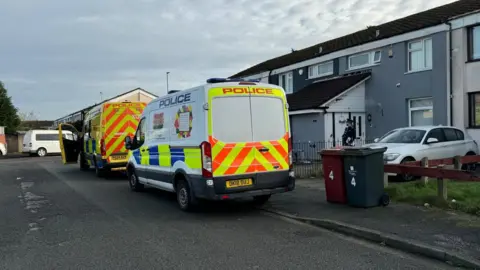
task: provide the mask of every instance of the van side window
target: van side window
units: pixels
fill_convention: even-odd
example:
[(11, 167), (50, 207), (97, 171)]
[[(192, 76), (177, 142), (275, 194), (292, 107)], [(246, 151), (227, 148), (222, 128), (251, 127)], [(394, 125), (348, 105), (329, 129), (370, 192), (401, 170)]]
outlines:
[(58, 141), (59, 139), (57, 134), (36, 134), (35, 136), (36, 141)]
[(145, 122), (146, 124), (145, 118), (142, 118), (138, 126), (137, 130), (135, 134), (134, 143), (136, 147), (143, 145), (143, 144), (145, 140), (146, 126)]

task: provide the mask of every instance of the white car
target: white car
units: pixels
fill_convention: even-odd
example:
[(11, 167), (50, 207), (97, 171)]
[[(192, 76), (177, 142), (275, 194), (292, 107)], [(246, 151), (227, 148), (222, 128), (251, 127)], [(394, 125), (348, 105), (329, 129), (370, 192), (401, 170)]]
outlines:
[(389, 164), (401, 164), (410, 161), (418, 161), (425, 157), (431, 160), (433, 159), (450, 158), (456, 156), (475, 155), (479, 154), (479, 149), (477, 143), (465, 132), (458, 128), (450, 126), (421, 126), (417, 127), (412, 127), (400, 128), (390, 131), (380, 138), (375, 140), (375, 143), (365, 145), (365, 147), (375, 148), (388, 147), (384, 155), (384, 160)]
[(7, 155), (7, 148), (5, 144), (1, 143), (0, 144), (0, 156), (4, 155), (3, 156)]

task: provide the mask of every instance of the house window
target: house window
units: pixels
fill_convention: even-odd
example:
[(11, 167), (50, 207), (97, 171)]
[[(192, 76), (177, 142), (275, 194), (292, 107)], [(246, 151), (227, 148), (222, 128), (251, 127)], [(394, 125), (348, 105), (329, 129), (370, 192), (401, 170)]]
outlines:
[(284, 73), (279, 75), (279, 85), (284, 88), (287, 94), (292, 93), (293, 93), (293, 72), (287, 72), (289, 73)]
[(433, 102), (432, 98), (423, 98), (419, 99), (413, 99), (409, 100), (408, 104), (409, 110), (409, 126), (418, 126), (433, 125)]
[(362, 53), (354, 55), (348, 57), (348, 68), (349, 70), (354, 69), (356, 69), (370, 66), (374, 64), (380, 63), (381, 59), (381, 50), (376, 50), (378, 51), (374, 51)]
[(308, 78), (314, 78), (319, 77), (328, 76), (333, 74), (333, 61), (329, 61), (331, 62), (327, 62), (315, 65), (309, 67), (309, 71)]
[(475, 128), (479, 128), (480, 126), (480, 92), (476, 92), (474, 93), (469, 93), (468, 97), (469, 101), (468, 107), (469, 115), (469, 127)]
[(432, 68), (432, 38), (427, 39), (419, 40), (408, 43), (408, 72), (412, 72), (426, 70)]
[(480, 26), (476, 26), (469, 29), (469, 60), (480, 60)]

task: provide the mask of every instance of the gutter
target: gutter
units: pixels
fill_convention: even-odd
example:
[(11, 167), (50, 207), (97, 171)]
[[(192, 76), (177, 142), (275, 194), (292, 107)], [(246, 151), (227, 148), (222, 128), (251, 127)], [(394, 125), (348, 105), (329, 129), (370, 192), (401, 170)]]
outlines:
[(449, 95), (448, 99), (449, 105), (449, 117), (450, 121), (449, 125), (453, 127), (453, 74), (453, 51), (452, 46), (453, 48), (452, 33), (452, 25), (449, 21), (444, 24), (448, 25), (449, 29), (448, 31), (449, 39), (448, 49), (449, 57), (448, 66), (449, 64), (448, 70), (449, 68)]

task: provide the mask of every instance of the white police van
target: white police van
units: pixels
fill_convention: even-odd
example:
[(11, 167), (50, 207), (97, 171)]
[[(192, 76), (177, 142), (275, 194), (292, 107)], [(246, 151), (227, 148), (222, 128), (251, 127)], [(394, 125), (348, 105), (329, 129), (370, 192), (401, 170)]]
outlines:
[(204, 85), (181, 91), (174, 91), (149, 103), (142, 114), (137, 130), (133, 138), (127, 137), (124, 144), (130, 150), (127, 168), (131, 190), (140, 191), (146, 186), (176, 192), (178, 204), (182, 210), (190, 210), (195, 207), (200, 199), (215, 200), (226, 200), (252, 196), (257, 203), (265, 203), (272, 194), (294, 190), (295, 182), (292, 166), (289, 117), (285, 92), (281, 87), (252, 81), (221, 79), (209, 79)]

